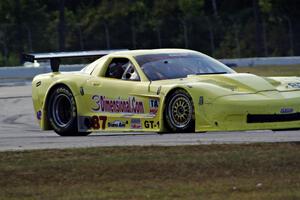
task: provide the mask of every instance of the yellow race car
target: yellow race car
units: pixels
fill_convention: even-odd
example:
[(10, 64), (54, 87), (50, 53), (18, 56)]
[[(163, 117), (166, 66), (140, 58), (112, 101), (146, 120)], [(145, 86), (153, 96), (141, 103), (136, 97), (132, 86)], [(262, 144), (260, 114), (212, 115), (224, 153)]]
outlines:
[[(265, 129), (291, 129), (300, 127), (300, 79), (296, 77), (262, 77), (251, 74), (237, 73), (218, 61), (206, 55), (195, 51), (182, 49), (159, 49), (155, 50), (132, 50), (112, 52), (107, 51), (43, 54), (25, 54), (25, 60), (30, 61), (45, 59), (50, 59), (53, 72), (36, 76), (32, 82), (32, 95), (35, 112), (41, 129), (46, 130), (53, 130), (61, 136), (83, 136), (95, 131), (107, 132), (116, 131), (121, 132), (125, 131), (138, 132), (144, 131), (159, 132), (194, 132)], [(59, 72), (59, 60), (68, 57), (90, 57), (93, 56), (101, 57), (78, 72)]]

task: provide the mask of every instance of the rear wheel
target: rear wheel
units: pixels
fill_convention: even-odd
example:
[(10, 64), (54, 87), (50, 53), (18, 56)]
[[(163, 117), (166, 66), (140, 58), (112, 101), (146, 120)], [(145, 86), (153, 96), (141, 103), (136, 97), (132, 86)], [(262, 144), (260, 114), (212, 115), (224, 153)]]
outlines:
[(165, 117), (167, 124), (167, 125), (171, 131), (178, 132), (194, 132), (195, 128), (194, 117), (194, 108), (193, 103), (191, 98), (187, 92), (183, 90), (177, 90), (169, 96), (166, 106), (165, 111)]
[(47, 113), (49, 121), (52, 127), (57, 134), (63, 136), (85, 136), (89, 134), (88, 132), (78, 132), (77, 123), (77, 112), (75, 99), (70, 90), (65, 86), (60, 86), (56, 88), (55, 88), (53, 92), (50, 94), (50, 97), (48, 103), (48, 108)]

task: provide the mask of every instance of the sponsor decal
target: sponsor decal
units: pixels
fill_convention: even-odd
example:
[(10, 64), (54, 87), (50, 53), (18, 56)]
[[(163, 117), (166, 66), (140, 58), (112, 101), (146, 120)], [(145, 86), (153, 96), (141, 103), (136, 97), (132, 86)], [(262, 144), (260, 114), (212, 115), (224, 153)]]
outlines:
[(41, 120), (42, 116), (42, 111), (39, 110), (36, 115), (37, 119), (40, 120)]
[(288, 83), (288, 86), (294, 88), (300, 88), (300, 82), (296, 82), (292, 83)]
[(148, 128), (154, 129), (152, 128), (159, 128), (159, 121), (155, 122), (156, 121), (146, 121), (148, 120), (144, 121), (144, 124), (145, 128), (149, 129)]
[(281, 108), (280, 113), (284, 114), (289, 113), (291, 113), (295, 110), (292, 108)]
[(141, 121), (140, 119), (131, 119), (131, 128), (134, 129), (138, 129), (142, 128)]
[(128, 121), (122, 122), (124, 121), (118, 120), (116, 120), (112, 122), (108, 122), (108, 127), (115, 128), (125, 128), (126, 126), (127, 123), (128, 125)]
[(41, 81), (39, 81), (36, 83), (36, 87), (39, 87), (41, 85)]
[(159, 100), (155, 99), (150, 99), (149, 102), (150, 114), (157, 114), (159, 105)]
[(107, 118), (106, 116), (97, 116), (95, 115), (91, 117), (86, 117), (84, 120), (84, 125), (85, 125), (87, 129), (93, 129), (97, 130), (100, 129), (104, 130), (106, 128), (106, 124)]
[(130, 97), (126, 100), (118, 98), (119, 99), (109, 99), (104, 96), (98, 95), (94, 95), (92, 96), (92, 100), (95, 104), (92, 108), (93, 111), (100, 112), (120, 113), (144, 113), (144, 106), (142, 101), (138, 101), (135, 97)]

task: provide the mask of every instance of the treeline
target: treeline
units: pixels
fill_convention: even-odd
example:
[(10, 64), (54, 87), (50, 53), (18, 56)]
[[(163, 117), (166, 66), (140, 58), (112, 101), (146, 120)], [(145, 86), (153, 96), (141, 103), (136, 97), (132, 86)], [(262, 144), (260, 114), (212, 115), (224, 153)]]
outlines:
[(0, 0), (0, 65), (16, 65), (21, 62), (20, 58), (21, 52), (39, 52), (58, 51), (91, 50), (122, 48), (134, 49), (151, 48), (187, 48), (197, 50), (215, 57), (222, 58), (263, 56), (291, 56), (300, 54), (300, 24), (298, 20), (300, 16), (300, 2), (295, 0), (169, 0)]

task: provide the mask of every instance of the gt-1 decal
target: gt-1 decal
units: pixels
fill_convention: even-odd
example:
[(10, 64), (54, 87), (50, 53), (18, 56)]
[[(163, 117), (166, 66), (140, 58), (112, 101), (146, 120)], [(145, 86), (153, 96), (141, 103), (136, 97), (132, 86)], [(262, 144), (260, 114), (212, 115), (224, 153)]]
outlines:
[(84, 123), (87, 128), (88, 129), (92, 129), (90, 128), (98, 130), (99, 129), (103, 129), (103, 131), (106, 127), (106, 126), (107, 117), (105, 116), (95, 116), (97, 115), (90, 117), (86, 117), (84, 121)]
[(124, 121), (126, 122), (120, 120), (116, 120), (112, 122), (108, 122), (108, 127), (115, 128), (125, 128), (128, 123), (128, 121)]
[(131, 128), (134, 129), (141, 129), (142, 128), (141, 121), (142, 120), (138, 119), (134, 118), (135, 119), (131, 119)]
[(157, 114), (159, 105), (159, 100), (155, 99), (150, 99), (149, 102), (150, 114)]
[(136, 97), (130, 97), (126, 100), (120, 99), (121, 98), (115, 99), (109, 99), (104, 96), (98, 95), (93, 95), (92, 98), (93, 102), (94, 100), (94, 105), (92, 108), (93, 111), (97, 112), (101, 112), (120, 113), (144, 113), (144, 105), (142, 101), (139, 101), (134, 98)]
[(148, 120), (144, 121), (144, 124), (145, 128), (149, 129), (148, 128), (154, 129), (152, 128), (159, 128), (159, 121), (155, 122), (156, 121), (146, 121)]
[(292, 83), (288, 83), (288, 86), (294, 88), (300, 88), (300, 82), (296, 82)]

